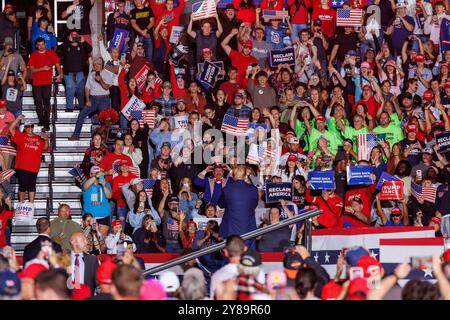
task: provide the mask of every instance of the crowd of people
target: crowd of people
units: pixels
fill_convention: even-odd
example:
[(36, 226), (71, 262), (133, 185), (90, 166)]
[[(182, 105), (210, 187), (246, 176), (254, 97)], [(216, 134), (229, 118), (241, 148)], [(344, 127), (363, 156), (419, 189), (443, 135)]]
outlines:
[[(384, 277), (380, 264), (361, 247), (356, 260), (343, 253), (334, 281), (305, 251), (305, 224), (300, 222), (243, 242), (238, 235), (276, 223), (316, 207), (324, 212), (312, 219), (313, 229), (373, 227), (432, 226), (437, 236), (450, 236), (450, 178), (449, 149), (438, 138), (450, 131), (450, 52), (442, 25), (450, 20), (448, 1), (373, 0), (349, 0), (336, 9), (336, 1), (264, 0), (257, 5), (251, 0), (236, 0), (219, 6), (211, 17), (199, 20), (182, 16), (187, 1), (117, 0), (114, 9), (106, 19), (106, 35), (92, 35), (88, 16), (96, 0), (75, 0), (62, 14), (62, 18), (81, 20), (76, 29), (68, 27), (59, 45), (51, 25), (52, 13), (46, 1), (37, 0), (28, 20), (28, 34), (33, 50), (25, 60), (13, 49), (14, 39), (5, 36), (0, 54), (1, 71), (0, 133), (9, 149), (0, 153), (2, 173), (13, 168), (18, 182), (18, 196), (14, 196), (7, 177), (2, 179), (0, 246), (4, 247), (4, 269), (13, 268), (0, 274), (0, 290), (7, 279), (18, 291), (0, 296), (18, 297), (21, 288), (15, 272), (21, 270), (22, 299), (69, 298), (70, 294), (108, 298), (164, 297), (188, 299), (216, 298), (221, 299), (382, 299), (398, 280), (407, 276), (411, 267), (401, 263), (393, 274)], [(61, 204), (56, 219), (38, 218), (36, 225), (39, 237), (24, 248), (23, 265), (19, 266), (8, 241), (9, 221), (14, 215), (11, 199), (34, 202), (42, 155), (49, 147), (47, 131), (51, 130), (50, 101), (53, 82), (64, 82), (67, 113), (80, 109), (71, 141), (79, 141), (85, 119), (92, 118), (92, 141), (79, 168), (83, 175), (78, 179), (82, 209), (81, 225), (71, 220), (70, 205)], [(228, 241), (225, 257), (219, 252), (208, 254), (183, 266), (185, 272), (181, 285), (176, 275), (168, 273), (156, 280), (143, 281), (144, 261), (135, 253), (190, 253), (223, 241)], [(441, 263), (436, 256), (432, 265), (437, 285), (411, 280), (400, 295), (405, 299), (449, 299), (448, 251)], [(279, 252), (287, 248), (284, 266), (291, 271), (262, 274), (260, 251)], [(350, 267), (379, 267), (377, 286), (371, 286), (367, 269), (361, 278), (340, 277), (345, 258)], [(402, 182), (403, 194), (396, 200), (383, 200), (378, 185), (387, 176)], [(35, 124), (22, 114), (22, 99), (27, 83), (31, 83), (39, 122)], [(293, 197), (275, 202), (267, 200), (266, 184), (290, 183)], [(309, 176), (322, 171), (333, 172), (334, 188), (315, 190)], [(371, 167), (370, 183), (352, 185), (349, 181), (349, 167)], [(337, 12), (344, 9), (363, 11), (359, 25), (343, 24)], [(274, 52), (292, 53), (292, 59), (276, 64)], [(95, 256), (102, 254), (116, 255), (116, 261), (101, 262)], [(117, 47), (113, 45), (119, 32), (126, 37)], [(75, 289), (63, 288), (69, 276)], [(33, 133), (34, 125), (44, 127), (40, 135)], [(435, 198), (425, 197), (421, 190), (431, 190)], [(204, 77), (210, 68), (219, 70), (211, 77)]]

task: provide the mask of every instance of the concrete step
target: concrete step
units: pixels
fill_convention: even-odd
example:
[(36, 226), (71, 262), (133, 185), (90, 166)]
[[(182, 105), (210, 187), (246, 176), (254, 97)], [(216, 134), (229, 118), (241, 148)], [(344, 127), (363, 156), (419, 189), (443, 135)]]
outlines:
[[(64, 168), (68, 170), (69, 170), (75, 166), (75, 165), (79, 165), (81, 163), (78, 161), (57, 161), (59, 162), (55, 162), (55, 169), (58, 168)], [(51, 162), (47, 161), (41, 163), (41, 170), (47, 170), (48, 167), (50, 163)]]
[[(54, 153), (55, 162), (60, 162), (71, 161), (81, 163), (84, 157), (82, 154), (76, 154), (58, 153)], [(50, 154), (45, 154), (45, 161), (51, 161), (51, 157)]]
[[(33, 96), (24, 96), (22, 99), (23, 108), (27, 110), (31, 106), (35, 106), (35, 104)], [(65, 108), (66, 98), (64, 95), (62, 96), (57, 96), (56, 99), (58, 107), (58, 109), (63, 108), (61, 107)], [(53, 106), (54, 102), (54, 98), (55, 97), (51, 96), (50, 102)]]
[[(77, 186), (74, 183), (73, 185), (67, 184), (61, 184), (53, 183), (52, 186), (54, 195), (55, 194), (63, 194), (63, 195), (67, 193), (68, 196), (75, 193), (78, 198), (81, 194), (81, 189)], [(36, 184), (36, 194), (44, 193), (48, 193), (49, 192), (49, 188), (48, 184), (41, 183), (43, 184)], [(63, 198), (65, 197), (60, 197)]]
[[(72, 119), (75, 119), (75, 123), (78, 117), (79, 111), (80, 110), (74, 110), (73, 112), (69, 112), (59, 111), (58, 109), (58, 123), (67, 123), (65, 122), (60, 122), (60, 120), (63, 121), (72, 121)], [(23, 114), (25, 115), (25, 119), (37, 119), (38, 117), (36, 112), (36, 108), (34, 105), (33, 108), (23, 110)]]
[(78, 148), (84, 148), (85, 151), (90, 145), (91, 139), (92, 138), (84, 137), (80, 137), (80, 141), (69, 141), (67, 138), (63, 138), (59, 137), (59, 133), (56, 138), (56, 147), (57, 149), (62, 148), (77, 148), (76, 150), (80, 150)]

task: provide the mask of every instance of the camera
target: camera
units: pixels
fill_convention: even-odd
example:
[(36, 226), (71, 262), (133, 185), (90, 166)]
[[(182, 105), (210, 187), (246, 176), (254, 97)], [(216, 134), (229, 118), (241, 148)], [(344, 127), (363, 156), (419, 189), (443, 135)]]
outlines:
[(72, 41), (75, 42), (81, 42), (81, 36), (74, 36), (76, 37), (72, 37)]

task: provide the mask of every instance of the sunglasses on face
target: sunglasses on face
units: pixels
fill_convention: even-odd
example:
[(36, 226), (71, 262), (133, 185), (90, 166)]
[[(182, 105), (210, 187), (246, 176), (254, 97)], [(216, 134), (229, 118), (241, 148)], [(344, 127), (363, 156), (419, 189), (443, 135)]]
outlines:
[(34, 128), (34, 125), (25, 125), (24, 128)]
[(399, 214), (391, 214), (391, 217), (400, 217), (403, 215)]

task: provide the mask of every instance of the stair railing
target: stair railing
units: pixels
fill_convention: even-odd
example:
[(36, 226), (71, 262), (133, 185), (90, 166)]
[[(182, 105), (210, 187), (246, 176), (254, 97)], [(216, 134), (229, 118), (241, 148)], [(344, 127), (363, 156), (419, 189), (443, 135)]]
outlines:
[[(301, 210), (298, 214), (290, 218), (281, 221), (275, 224), (266, 226), (241, 235), (242, 240), (248, 240), (265, 234), (301, 221), (306, 220), (306, 228), (309, 229), (308, 233), (306, 246), (311, 253), (312, 249), (312, 218), (322, 213), (322, 210)], [(226, 240), (213, 245), (180, 257), (144, 271), (144, 275), (151, 275), (200, 257), (220, 250), (224, 248), (226, 244)]]
[(48, 167), (48, 174), (47, 179), (49, 191), (47, 201), (47, 217), (50, 218), (50, 215), (54, 212), (53, 203), (53, 182), (55, 179), (55, 160), (54, 153), (56, 149), (56, 134), (57, 112), (57, 100), (58, 86), (58, 82), (56, 82), (56, 77), (54, 77), (52, 83), (53, 98), (51, 123), (52, 129), (51, 137), (49, 145), (50, 163)]

